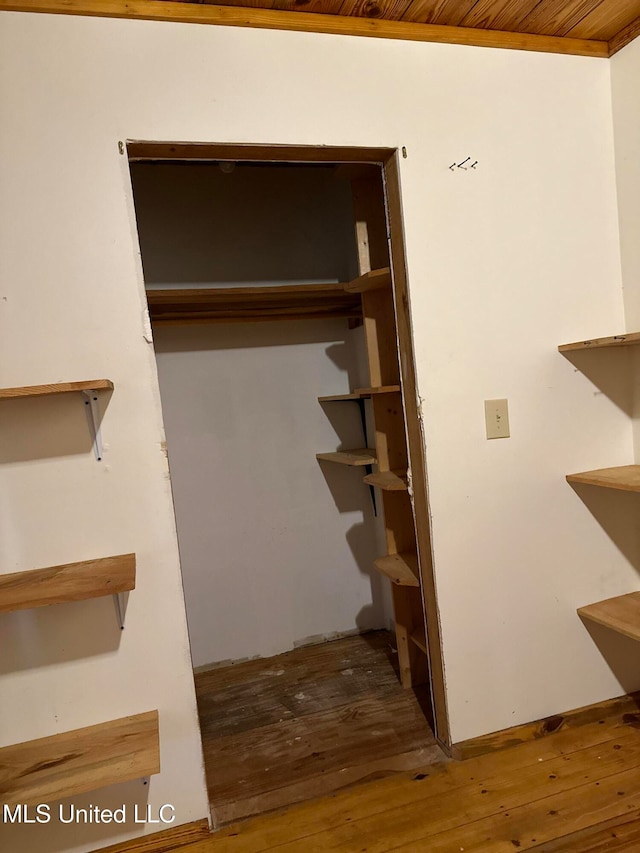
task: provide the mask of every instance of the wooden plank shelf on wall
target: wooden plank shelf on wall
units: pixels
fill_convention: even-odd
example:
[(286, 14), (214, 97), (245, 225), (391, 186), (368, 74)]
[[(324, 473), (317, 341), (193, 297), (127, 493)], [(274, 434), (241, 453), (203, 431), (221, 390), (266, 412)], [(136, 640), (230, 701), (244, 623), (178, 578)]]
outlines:
[(632, 592), (579, 608), (577, 612), (583, 618), (607, 627), (634, 640), (640, 640), (640, 592)]
[(407, 472), (399, 471), (382, 471), (369, 474), (364, 477), (364, 483), (375, 486), (385, 491), (408, 491), (408, 485)]
[(591, 339), (562, 345), (558, 347), (559, 352), (583, 351), (589, 349), (631, 346), (640, 344), (640, 333), (625, 333), (620, 335)]
[(44, 803), (96, 790), (114, 784), (149, 776), (160, 772), (158, 711), (154, 710), (92, 726), (0, 748), (0, 801), (9, 805)]
[(363, 466), (376, 464), (376, 459), (375, 450), (367, 448), (356, 449), (315, 454), (318, 460), (351, 466)]
[(391, 286), (391, 271), (389, 267), (385, 267), (378, 269), (372, 270), (345, 284), (344, 289), (349, 293), (362, 293)]
[(113, 390), (114, 386), (110, 380), (103, 379), (102, 379), (75, 382), (62, 382), (49, 384), (8, 388), (0, 388), (0, 399), (12, 399), (26, 397), (39, 397), (73, 392), (107, 390)]
[(377, 395), (400, 392), (400, 385), (389, 385), (372, 388), (359, 388), (351, 392), (345, 394), (324, 396), (318, 398), (319, 402), (348, 401), (367, 399)]
[(395, 584), (400, 586), (419, 587), (418, 572), (418, 562), (416, 554), (404, 553), (386, 555), (373, 561), (376, 569), (386, 576)]
[(584, 484), (619, 490), (640, 492), (640, 465), (629, 465), (609, 468), (598, 469), (590, 471), (567, 475), (567, 482), (574, 484)]
[(136, 556), (132, 553), (127, 554), (78, 562), (45, 568), (0, 575), (0, 613), (24, 609), (34, 608), (110, 595), (130, 591), (135, 588)]
[(147, 297), (151, 319), (154, 324), (170, 324), (228, 322), (244, 322), (310, 319), (345, 318), (359, 321), (362, 317), (361, 299), (358, 295), (345, 292), (343, 283), (321, 283), (319, 284), (277, 285), (254, 287), (230, 287), (183, 289), (147, 289)]

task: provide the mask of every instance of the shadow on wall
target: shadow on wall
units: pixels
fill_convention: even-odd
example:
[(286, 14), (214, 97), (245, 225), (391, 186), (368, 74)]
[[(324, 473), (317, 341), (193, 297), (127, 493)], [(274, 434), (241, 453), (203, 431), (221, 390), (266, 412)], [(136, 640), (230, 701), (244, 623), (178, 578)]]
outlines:
[(371, 627), (379, 625), (381, 616), (389, 609), (387, 582), (375, 569), (373, 565), (374, 560), (379, 556), (375, 535), (371, 527), (372, 518), (369, 521), (353, 525), (347, 533), (347, 541), (360, 571), (369, 578), (371, 588), (372, 604), (361, 608), (356, 617), (356, 624), (360, 630), (364, 631)]
[(640, 575), (640, 530), (638, 523), (640, 508), (640, 494), (636, 493), (581, 484), (571, 484), (575, 492), (601, 527)]
[[(90, 454), (92, 450), (92, 440), (87, 421), (86, 406), (80, 393), (75, 392), (52, 396), (28, 398), (17, 398), (3, 401), (0, 411), (0, 464), (20, 462), (65, 456)], [(98, 404), (101, 422), (113, 392), (103, 392), (99, 394)]]
[(0, 661), (0, 675), (23, 670), (49, 666), (104, 654), (114, 653), (120, 645), (122, 632), (118, 619), (114, 601), (111, 596), (61, 604), (53, 606), (0, 614), (0, 647), (3, 651)]
[[(640, 494), (579, 484), (571, 484), (574, 490), (594, 517), (616, 546), (640, 575), (640, 530), (637, 522), (640, 511)], [(640, 690), (640, 643), (604, 626), (599, 625), (583, 618), (583, 623), (609, 667), (627, 693)]]
[[(0, 826), (0, 848), (7, 851), (20, 850), (45, 850), (49, 853), (57, 853), (86, 846), (90, 849), (96, 849), (115, 842), (119, 830), (123, 838), (135, 831), (139, 834), (147, 813), (150, 786), (141, 779), (103, 788), (92, 792), (49, 803), (50, 819), (48, 823), (27, 824), (3, 822)], [(72, 809), (90, 809), (92, 806), (113, 811), (124, 807), (124, 812), (117, 815), (119, 820), (124, 815), (125, 823), (90, 823), (78, 822), (66, 823), (73, 814)], [(159, 824), (150, 831), (159, 831), (168, 827)], [(35, 807), (29, 809), (29, 818), (35, 818)], [(180, 823), (181, 816), (177, 815), (176, 824)], [(150, 814), (156, 821), (159, 815)], [(135, 823), (137, 817), (141, 823)], [(164, 815), (170, 816), (167, 810)]]
[(349, 388), (354, 391), (356, 387), (365, 387), (366, 382), (362, 382), (360, 377), (366, 375), (366, 366), (362, 364), (358, 365), (354, 363), (353, 355), (354, 351), (352, 347), (345, 340), (331, 345), (326, 349), (326, 353), (336, 366), (344, 372), (348, 374), (349, 384)]
[(631, 347), (626, 346), (618, 349), (612, 348), (598, 348), (591, 350), (585, 350), (571, 351), (563, 354), (576, 369), (583, 374), (622, 411), (631, 416), (634, 412), (634, 403), (636, 380), (636, 368)]
[[(582, 619), (583, 624), (609, 667), (619, 682), (624, 693), (633, 693), (640, 690), (640, 643), (615, 631), (588, 620)], [(637, 701), (640, 711), (640, 696)]]
[[(246, 349), (290, 345), (303, 345), (312, 343), (333, 342), (340, 338), (337, 348), (345, 347), (347, 331), (346, 320), (325, 320), (321, 322), (317, 320), (292, 320), (248, 323), (224, 323), (176, 325), (171, 327), (160, 326), (154, 341), (155, 353), (186, 352), (206, 350)], [(350, 354), (345, 352), (345, 360)]]

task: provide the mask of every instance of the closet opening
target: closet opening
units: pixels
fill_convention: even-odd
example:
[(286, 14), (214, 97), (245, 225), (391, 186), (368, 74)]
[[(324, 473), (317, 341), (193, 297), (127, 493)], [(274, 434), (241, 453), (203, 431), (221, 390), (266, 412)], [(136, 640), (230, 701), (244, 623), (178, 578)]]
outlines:
[(143, 271), (161, 395), (207, 782), (214, 821), (219, 825), (332, 792), (364, 780), (400, 772), (415, 772), (446, 758), (449, 740), (432, 562), (422, 434), (418, 412), (402, 234), (397, 151), (390, 149), (310, 148), (131, 142), (127, 144)]

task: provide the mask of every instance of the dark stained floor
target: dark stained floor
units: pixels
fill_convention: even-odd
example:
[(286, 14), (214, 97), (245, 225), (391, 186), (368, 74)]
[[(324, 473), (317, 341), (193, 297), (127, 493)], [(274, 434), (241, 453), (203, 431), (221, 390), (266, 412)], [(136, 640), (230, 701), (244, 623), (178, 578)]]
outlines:
[(399, 683), (392, 635), (384, 630), (298, 649), (276, 657), (246, 662), (196, 675), (196, 687), (210, 802), (219, 825), (334, 792), (351, 786), (445, 761), (444, 755), (435, 742), (421, 706), (427, 707), (426, 694), (403, 690)]

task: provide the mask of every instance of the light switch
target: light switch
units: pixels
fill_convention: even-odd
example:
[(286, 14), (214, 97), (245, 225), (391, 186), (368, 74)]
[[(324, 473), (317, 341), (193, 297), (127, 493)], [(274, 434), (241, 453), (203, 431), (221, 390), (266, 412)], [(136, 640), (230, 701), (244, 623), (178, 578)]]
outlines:
[(508, 409), (508, 403), (507, 399), (496, 399), (492, 400), (485, 400), (485, 410), (486, 432), (487, 439), (505, 438), (510, 437)]

